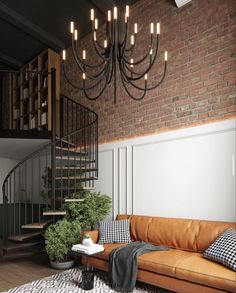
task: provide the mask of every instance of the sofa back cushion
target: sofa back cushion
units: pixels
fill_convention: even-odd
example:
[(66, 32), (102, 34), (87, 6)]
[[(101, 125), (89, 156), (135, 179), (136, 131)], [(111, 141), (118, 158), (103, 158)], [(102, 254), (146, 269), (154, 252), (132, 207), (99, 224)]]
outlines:
[(203, 220), (181, 219), (171, 218), (155, 217), (132, 215), (118, 215), (116, 219), (129, 219), (131, 223), (130, 231), (132, 240), (149, 242), (156, 245), (163, 245), (174, 248), (197, 252), (204, 252), (215, 240), (225, 230), (228, 228), (236, 228), (236, 223), (230, 222), (207, 221)]

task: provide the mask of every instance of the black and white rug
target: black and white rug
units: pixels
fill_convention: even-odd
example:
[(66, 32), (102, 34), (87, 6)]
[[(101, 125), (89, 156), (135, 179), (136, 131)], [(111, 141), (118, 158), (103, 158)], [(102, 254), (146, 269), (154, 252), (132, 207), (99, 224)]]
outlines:
[[(48, 292), (67, 293), (83, 293), (87, 292), (96, 293), (109, 293), (116, 292), (109, 288), (109, 284), (107, 274), (101, 271), (96, 271), (95, 275), (94, 284), (94, 289), (87, 291), (80, 289), (78, 285), (81, 281), (82, 274), (80, 269), (74, 268), (40, 280), (35, 281), (13, 289), (11, 289), (6, 293), (44, 293)], [(170, 291), (152, 286), (142, 283), (137, 283), (136, 287), (133, 291), (133, 293), (166, 293), (170, 292)]]

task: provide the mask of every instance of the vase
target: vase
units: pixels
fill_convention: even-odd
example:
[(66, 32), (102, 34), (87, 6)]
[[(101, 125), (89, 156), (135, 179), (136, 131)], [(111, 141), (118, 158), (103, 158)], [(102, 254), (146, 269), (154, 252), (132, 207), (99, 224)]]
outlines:
[(82, 240), (82, 244), (86, 246), (90, 246), (94, 243), (93, 242), (91, 238), (85, 238)]

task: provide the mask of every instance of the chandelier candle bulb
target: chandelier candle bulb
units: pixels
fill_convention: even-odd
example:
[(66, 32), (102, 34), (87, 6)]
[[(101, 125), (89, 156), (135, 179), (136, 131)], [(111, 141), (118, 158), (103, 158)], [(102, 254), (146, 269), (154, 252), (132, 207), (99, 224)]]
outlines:
[(130, 63), (131, 63), (130, 67), (133, 68), (133, 62), (134, 62), (133, 58), (131, 58)]
[(168, 57), (168, 55), (167, 51), (165, 51), (164, 56), (164, 61), (167, 61)]
[(149, 54), (152, 55), (153, 51), (151, 47)]
[(96, 17), (95, 22), (95, 30), (99, 29), (98, 28), (98, 19)]
[(104, 48), (107, 48), (107, 40), (104, 40)]
[(91, 9), (90, 17), (91, 21), (94, 21), (94, 9)]
[(77, 42), (78, 38), (78, 32), (75, 28), (74, 33), (74, 40), (76, 40)]
[(70, 23), (70, 31), (73, 35), (74, 31), (74, 22), (72, 20)]
[(87, 59), (86, 58), (86, 50), (83, 50), (83, 60)]
[(138, 26), (136, 22), (134, 25), (134, 33), (137, 34), (138, 30)]
[(129, 7), (130, 6), (126, 5), (126, 13), (125, 14), (128, 19), (129, 16)]
[(134, 35), (131, 35), (131, 45), (134, 45)]
[(110, 23), (111, 19), (111, 10), (108, 10), (108, 20)]
[(157, 29), (157, 34), (160, 34), (160, 23), (158, 22), (156, 27)]
[(64, 49), (62, 52), (62, 59), (65, 60), (66, 60), (66, 51)]
[(94, 32), (94, 41), (96, 41), (96, 32)]
[(87, 79), (86, 78), (86, 74), (84, 72), (83, 74), (83, 80)]
[(113, 17), (116, 21), (117, 17), (117, 7), (114, 7), (114, 13)]
[(144, 77), (145, 81), (147, 81), (147, 75), (146, 73)]
[(154, 23), (151, 23), (150, 26), (150, 33), (153, 34), (154, 32)]

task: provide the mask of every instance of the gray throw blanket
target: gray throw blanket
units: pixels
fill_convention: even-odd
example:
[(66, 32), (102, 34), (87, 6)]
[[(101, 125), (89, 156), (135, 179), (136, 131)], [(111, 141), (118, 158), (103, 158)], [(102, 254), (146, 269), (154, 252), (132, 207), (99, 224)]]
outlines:
[(149, 252), (154, 251), (169, 250), (168, 247), (161, 246), (157, 246), (144, 242), (132, 242), (127, 245), (112, 250), (109, 257), (109, 269), (110, 285), (112, 289), (118, 292), (129, 292), (133, 290), (135, 286), (138, 268), (138, 256)]

